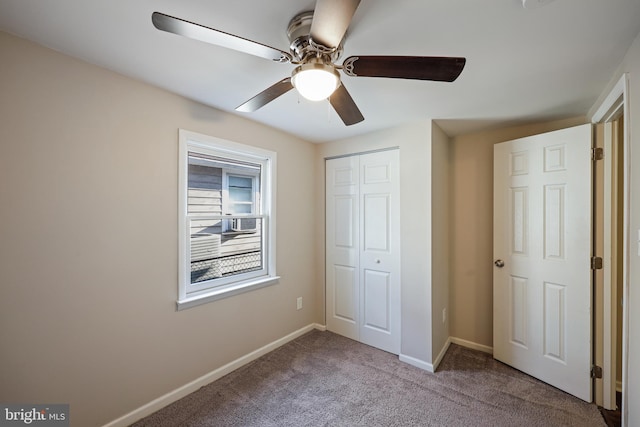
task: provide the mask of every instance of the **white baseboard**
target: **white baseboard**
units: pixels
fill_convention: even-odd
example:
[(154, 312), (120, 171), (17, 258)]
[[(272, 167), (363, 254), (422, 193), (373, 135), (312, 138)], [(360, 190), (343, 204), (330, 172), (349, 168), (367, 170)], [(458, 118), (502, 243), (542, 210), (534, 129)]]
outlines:
[(433, 363), (434, 371), (434, 373), (437, 369), (448, 349), (451, 343), (451, 338), (448, 338), (445, 343), (443, 347), (436, 358)]
[(435, 371), (433, 364), (424, 361), (413, 357), (402, 354), (399, 355), (399, 360), (403, 362), (432, 373), (436, 372)]
[(442, 360), (448, 349), (451, 342), (448, 338), (441, 350), (436, 358), (433, 363), (429, 363), (419, 359), (409, 356), (402, 354), (399, 355), (399, 360), (429, 372), (434, 373)]
[(470, 341), (459, 338), (454, 337), (450, 337), (450, 342), (465, 347), (472, 349), (481, 351), (489, 354), (493, 354), (493, 347), (488, 346), (480, 344)]
[(444, 357), (451, 343), (457, 344), (468, 348), (481, 351), (486, 353), (493, 354), (493, 348), (488, 346), (459, 338), (453, 337), (449, 337), (433, 363), (429, 363), (413, 357), (401, 354), (399, 356), (399, 360), (429, 372), (434, 373)]
[(326, 330), (326, 326), (318, 324), (310, 324), (233, 361), (190, 382), (146, 404), (103, 426), (104, 427), (126, 427), (139, 420), (182, 398), (204, 386), (222, 377), (264, 355), (299, 337), (312, 330), (317, 329), (322, 331)]

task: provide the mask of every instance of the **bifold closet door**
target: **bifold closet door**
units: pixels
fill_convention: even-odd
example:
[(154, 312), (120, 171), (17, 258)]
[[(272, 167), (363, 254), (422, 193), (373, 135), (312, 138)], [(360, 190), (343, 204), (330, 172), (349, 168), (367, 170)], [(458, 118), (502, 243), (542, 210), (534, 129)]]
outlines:
[(400, 249), (399, 154), (398, 149), (326, 160), (326, 306), (327, 328), (331, 331), (396, 354), (400, 352)]

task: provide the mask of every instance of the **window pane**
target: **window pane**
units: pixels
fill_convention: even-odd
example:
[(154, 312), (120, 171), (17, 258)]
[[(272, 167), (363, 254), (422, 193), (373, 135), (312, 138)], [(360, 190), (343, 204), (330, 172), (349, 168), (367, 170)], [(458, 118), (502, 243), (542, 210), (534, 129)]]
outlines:
[(233, 214), (249, 214), (253, 213), (252, 210), (252, 204), (235, 203), (230, 205), (230, 213)]
[(240, 201), (241, 202), (252, 202), (252, 191), (249, 187), (249, 189), (229, 187), (229, 197), (232, 202)]
[(191, 234), (190, 244), (191, 262), (191, 284), (222, 277), (222, 272), (220, 262), (222, 243), (221, 234), (199, 233)]
[[(231, 276), (252, 271), (263, 269), (263, 241), (262, 218), (229, 219), (239, 231), (253, 230), (254, 232), (236, 235), (228, 235), (217, 233), (198, 232), (198, 225), (192, 221), (191, 226), (192, 233), (190, 237), (191, 269), (191, 284), (219, 278)], [(237, 248), (241, 244), (241, 251)]]
[(229, 176), (229, 187), (247, 188), (250, 189), (252, 188), (252, 184), (253, 178), (249, 177), (231, 176)]

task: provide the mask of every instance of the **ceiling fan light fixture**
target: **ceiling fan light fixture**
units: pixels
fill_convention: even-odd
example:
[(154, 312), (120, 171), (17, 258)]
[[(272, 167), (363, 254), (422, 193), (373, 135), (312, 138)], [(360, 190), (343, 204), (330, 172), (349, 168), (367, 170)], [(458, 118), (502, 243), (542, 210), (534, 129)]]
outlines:
[(340, 77), (334, 66), (325, 64), (321, 62), (313, 61), (301, 65), (295, 68), (292, 74), (291, 82), (300, 94), (305, 98), (312, 101), (318, 101), (326, 99), (337, 89), (340, 83)]

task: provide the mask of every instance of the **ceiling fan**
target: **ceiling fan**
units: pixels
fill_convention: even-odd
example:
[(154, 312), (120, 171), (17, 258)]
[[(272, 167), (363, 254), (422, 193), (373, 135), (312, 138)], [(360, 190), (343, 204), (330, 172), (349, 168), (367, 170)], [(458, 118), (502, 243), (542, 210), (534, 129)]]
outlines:
[(343, 52), (344, 35), (361, 0), (316, 0), (315, 11), (306, 11), (295, 16), (289, 23), (287, 32), (290, 42), (290, 53), (231, 34), (158, 12), (152, 13), (152, 22), (157, 29), (246, 53), (281, 63), (290, 63), (296, 65), (290, 77), (286, 77), (237, 107), (237, 111), (254, 112), (295, 87), (302, 96), (313, 101), (327, 99), (347, 127), (365, 120), (340, 78), (339, 70), (351, 77), (381, 77), (452, 82), (461, 74), (466, 62), (465, 57), (383, 56), (352, 56), (345, 59), (341, 65), (335, 64)]

